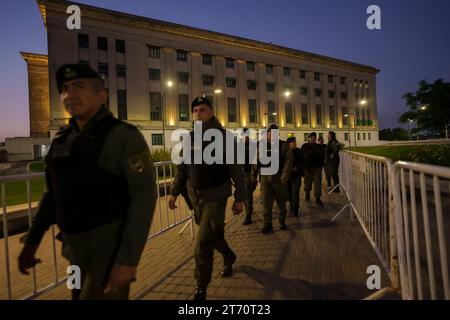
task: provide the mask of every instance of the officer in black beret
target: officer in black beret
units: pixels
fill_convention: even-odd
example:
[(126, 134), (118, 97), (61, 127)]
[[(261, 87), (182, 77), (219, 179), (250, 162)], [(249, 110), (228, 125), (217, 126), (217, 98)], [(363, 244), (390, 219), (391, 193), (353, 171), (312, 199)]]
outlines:
[(322, 170), (325, 162), (325, 156), (324, 149), (316, 142), (317, 138), (316, 132), (313, 132), (308, 135), (308, 142), (302, 145), (301, 149), (304, 157), (305, 183), (305, 200), (310, 202), (310, 192), (312, 188), (312, 184), (314, 183), (314, 193), (317, 206), (323, 206), (321, 199)]
[[(227, 204), (227, 199), (232, 195), (232, 183), (235, 188), (234, 196), (235, 200), (233, 210), (236, 214), (242, 212), (246, 196), (244, 170), (242, 165), (235, 163), (229, 164), (225, 162), (227, 133), (214, 115), (214, 110), (211, 103), (207, 98), (198, 97), (193, 100), (191, 107), (195, 120), (200, 121), (202, 125), (202, 136), (208, 129), (215, 129), (221, 132), (223, 137), (224, 146), (222, 163), (206, 164), (202, 158), (202, 163), (194, 163), (193, 153), (190, 164), (181, 164), (177, 166), (177, 172), (171, 188), (171, 196), (169, 200), (169, 208), (176, 209), (176, 200), (186, 186), (192, 204), (194, 208), (195, 221), (199, 226), (195, 248), (195, 276), (197, 283), (197, 291), (194, 297), (195, 300), (205, 300), (207, 295), (206, 291), (211, 279), (214, 257), (214, 249), (218, 250), (223, 255), (223, 270), (220, 274), (224, 277), (232, 276), (232, 268), (237, 258), (225, 239), (225, 211)], [(191, 139), (192, 147), (196, 147), (194, 143), (193, 132), (191, 132)], [(202, 151), (210, 144), (203, 142)]]
[(87, 65), (79, 64), (68, 64), (60, 67), (56, 72), (57, 88), (60, 94), (60, 99), (71, 116), (68, 126), (57, 133), (51, 144), (46, 160), (46, 174), (47, 190), (43, 195), (19, 258), (19, 268), (22, 273), (28, 274), (28, 270), (41, 261), (34, 257), (44, 233), (53, 224), (57, 224), (62, 233), (63, 245), (62, 254), (69, 260), (71, 265), (76, 265), (81, 269), (82, 279), (81, 290), (72, 290), (72, 299), (127, 299), (129, 295), (130, 283), (135, 281), (137, 265), (146, 242), (156, 201), (156, 182), (154, 174), (154, 168), (147, 144), (139, 130), (134, 126), (115, 118), (105, 105), (109, 94), (103, 85), (103, 77)]
[[(293, 155), (286, 141), (279, 139), (278, 150), (271, 150), (271, 142), (273, 138), (272, 130), (278, 130), (278, 126), (272, 123), (267, 130), (267, 143), (260, 144), (260, 147), (272, 160), (277, 159), (279, 164), (277, 172), (272, 175), (260, 175), (261, 196), (263, 204), (263, 211), (264, 223), (261, 232), (264, 234), (269, 234), (273, 233), (272, 216), (273, 202), (276, 201), (279, 209), (279, 214), (278, 218), (280, 230), (288, 230), (286, 223), (286, 217), (287, 213), (286, 204), (289, 198), (287, 186), (293, 163)], [(271, 163), (263, 164), (258, 162), (258, 167), (262, 168), (271, 166)]]

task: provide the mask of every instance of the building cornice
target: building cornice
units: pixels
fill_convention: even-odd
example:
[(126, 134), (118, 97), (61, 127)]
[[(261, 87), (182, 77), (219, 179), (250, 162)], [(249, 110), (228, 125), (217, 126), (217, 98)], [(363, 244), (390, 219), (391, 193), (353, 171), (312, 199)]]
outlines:
[(302, 59), (313, 62), (322, 63), (338, 67), (347, 68), (358, 71), (373, 74), (377, 74), (380, 70), (373, 67), (343, 60), (298, 50), (258, 41), (225, 34), (187, 26), (163, 21), (130, 14), (115, 11), (62, 0), (37, 0), (38, 5), (45, 24), (47, 26), (47, 11), (51, 11), (62, 14), (66, 14), (67, 7), (73, 4), (78, 5), (82, 11), (83, 16), (92, 19), (144, 29), (162, 32), (219, 43), (230, 46), (234, 46), (276, 55), (282, 55), (298, 59)]
[(36, 62), (49, 65), (48, 64), (48, 56), (45, 54), (41, 54), (26, 52), (20, 52), (20, 53), (24, 60), (28, 63), (36, 63)]

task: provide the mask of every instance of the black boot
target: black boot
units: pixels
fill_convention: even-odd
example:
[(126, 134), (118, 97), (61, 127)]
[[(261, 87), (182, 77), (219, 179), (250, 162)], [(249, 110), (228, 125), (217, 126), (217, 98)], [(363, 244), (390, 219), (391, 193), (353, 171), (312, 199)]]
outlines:
[(243, 225), (248, 225), (252, 224), (251, 215), (247, 214), (243, 223)]
[(316, 200), (316, 205), (321, 206), (322, 208), (323, 204), (321, 200), (320, 197), (317, 197)]
[(194, 298), (193, 300), (198, 301), (205, 301), (206, 299), (206, 288), (197, 287), (197, 292), (195, 293)]
[(288, 231), (288, 228), (285, 222), (286, 221), (280, 221), (280, 230), (286, 231), (287, 229)]
[(237, 258), (234, 252), (230, 250), (230, 252), (228, 257), (226, 259), (224, 255), (224, 262), (223, 271), (221, 272), (221, 276), (224, 277), (228, 277), (232, 275), (233, 274), (233, 270), (232, 267), (235, 262)]
[(261, 230), (262, 233), (265, 234), (269, 234), (273, 232), (273, 228), (272, 224), (265, 224)]

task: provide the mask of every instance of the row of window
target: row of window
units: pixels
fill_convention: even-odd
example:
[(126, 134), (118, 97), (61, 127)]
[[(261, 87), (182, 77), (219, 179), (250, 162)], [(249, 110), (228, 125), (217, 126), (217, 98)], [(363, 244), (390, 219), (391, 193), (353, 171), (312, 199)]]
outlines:
[(362, 89), (363, 85), (365, 89), (368, 89), (369, 88), (368, 81), (363, 82), (363, 80), (354, 79), (354, 87), (358, 87), (358, 84)]
[[(159, 81), (161, 78), (161, 73), (160, 69), (149, 68), (149, 79), (152, 80)], [(189, 73), (185, 72), (177, 72), (177, 81), (180, 83), (188, 83), (189, 79)], [(214, 82), (214, 75), (202, 75), (203, 86), (213, 86)], [(116, 65), (116, 77), (126, 77), (126, 69), (125, 65)], [(99, 63), (98, 68), (98, 72), (107, 76), (109, 71), (107, 63)], [(235, 88), (236, 84), (236, 78), (226, 77), (226, 86), (231, 88)], [(253, 80), (247, 80), (247, 88), (250, 90), (256, 90), (257, 86), (257, 81)], [(267, 82), (266, 85), (266, 90), (269, 92), (273, 92), (275, 89), (275, 83)], [(301, 85), (300, 89), (300, 93), (302, 96), (306, 96), (308, 92), (308, 88)], [(328, 90), (328, 96), (331, 100), (335, 98), (335, 91), (331, 90)], [(322, 93), (322, 89), (315, 88), (315, 97), (321, 97)], [(346, 101), (347, 97), (347, 92), (341, 92), (341, 99)], [(357, 101), (361, 96), (357, 92), (354, 97)], [(285, 85), (285, 90), (292, 89), (292, 87), (288, 85)], [(88, 61), (80, 60), (80, 63), (88, 64)]]
[[(150, 121), (162, 121), (162, 97), (160, 92), (150, 92)], [(189, 121), (189, 94), (178, 94), (178, 121)], [(119, 119), (127, 119), (126, 90), (119, 89), (117, 94), (118, 108), (118, 115)], [(235, 97), (227, 97), (228, 122), (238, 122), (238, 112), (237, 101)], [(258, 112), (256, 99), (248, 99), (249, 115), (249, 119), (250, 123), (258, 123)], [(269, 123), (277, 123), (278, 119), (275, 101), (269, 100), (267, 104), (267, 114)], [(294, 124), (293, 104), (287, 101), (285, 104), (286, 124)], [(301, 116), (303, 124), (309, 124), (309, 115), (308, 104), (302, 102), (301, 107)], [(316, 104), (315, 109), (317, 125), (323, 125), (323, 109), (321, 104)], [(329, 109), (329, 125), (336, 125), (336, 107), (330, 104)], [(348, 125), (348, 120), (345, 114), (347, 110), (344, 106), (342, 109), (342, 118), (344, 126)], [(365, 119), (356, 125), (371, 125), (371, 121)], [(370, 119), (370, 114), (367, 115)]]
[[(78, 36), (78, 47), (83, 48), (89, 48), (89, 37), (87, 34), (83, 34), (79, 33)], [(108, 51), (108, 39), (105, 37), (97, 37), (97, 49), (101, 51)], [(125, 42), (124, 40), (116, 39), (115, 42), (115, 51), (118, 53), (125, 53)]]
[[(78, 33), (78, 46), (81, 48), (89, 48), (89, 35)], [(97, 49), (103, 51), (108, 51), (108, 38), (99, 36), (97, 39)], [(148, 45), (148, 54), (150, 58), (160, 59), (160, 47), (152, 46)], [(115, 39), (115, 50), (119, 53), (125, 53), (125, 40)], [(184, 50), (176, 50), (176, 57), (177, 61), (187, 62), (188, 56), (188, 52)], [(205, 65), (212, 65), (213, 61), (213, 56), (209, 54), (202, 54), (202, 63)], [(332, 75), (327, 75), (328, 79), (328, 83), (334, 83), (334, 79), (335, 77), (340, 79), (340, 85), (346, 85), (346, 77), (339, 77)], [(255, 72), (255, 62), (251, 61), (246, 61), (246, 70), (250, 72)], [(226, 58), (226, 68), (235, 69), (235, 59), (231, 58)], [(292, 69), (288, 67), (283, 67), (283, 75), (286, 77), (291, 77)], [(266, 74), (273, 75), (274, 71), (274, 66), (270, 64), (266, 64)], [(299, 79), (306, 79), (306, 70), (299, 70)], [(317, 72), (314, 72), (314, 81), (321, 81), (321, 73)], [(354, 79), (354, 86), (363, 86), (363, 80)], [(365, 81), (364, 87), (368, 89), (368, 81)]]
[[(361, 136), (362, 138), (362, 140), (371, 140), (371, 133), (362, 133), (362, 134), (358, 132), (357, 135), (357, 140), (361, 140)], [(344, 133), (344, 139), (345, 141), (349, 141), (349, 133)]]

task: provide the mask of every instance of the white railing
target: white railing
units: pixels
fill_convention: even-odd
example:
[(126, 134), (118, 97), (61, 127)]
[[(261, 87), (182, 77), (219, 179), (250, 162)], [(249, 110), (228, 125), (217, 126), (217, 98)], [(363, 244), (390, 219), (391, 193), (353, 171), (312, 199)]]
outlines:
[[(57, 231), (55, 226), (51, 226), (51, 256), (47, 256), (46, 259), (51, 259), (52, 263), (50, 267), (52, 270), (54, 280), (42, 287), (38, 288), (36, 269), (32, 268), (32, 281), (33, 285), (30, 293), (17, 297), (13, 296), (13, 292), (12, 288), (14, 283), (20, 276), (17, 270), (11, 270), (11, 259), (16, 259), (19, 252), (15, 252), (11, 256), (9, 240), (10, 236), (8, 232), (11, 220), (15, 218), (17, 212), (8, 212), (7, 199), (7, 184), (13, 182), (22, 181), (26, 181), (26, 195), (28, 222), (30, 227), (33, 215), (31, 181), (38, 179), (44, 179), (44, 173), (27, 173), (27, 174), (4, 176), (0, 176), (1, 197), (3, 209), (1, 215), (3, 222), (3, 239), (0, 238), (3, 243), (5, 272), (3, 278), (0, 272), (0, 283), (4, 282), (3, 286), (6, 290), (6, 295), (1, 294), (2, 290), (0, 292), (0, 299), (32, 299), (66, 282), (67, 276), (60, 272), (62, 268), (58, 268), (58, 262), (61, 256), (57, 252), (57, 244), (55, 238)], [(170, 229), (183, 223), (187, 224), (179, 231), (180, 235), (188, 227), (190, 227), (191, 240), (194, 232), (193, 216), (182, 196), (178, 198), (178, 208), (170, 211), (167, 204), (170, 193), (170, 185), (174, 178), (173, 165), (170, 161), (168, 162), (159, 162), (154, 164), (155, 168), (156, 185), (158, 197), (153, 219), (149, 234), (148, 239), (155, 237)], [(21, 207), (20, 212), (26, 210)]]
[(394, 183), (396, 187), (394, 192), (398, 249), (398, 253), (400, 265), (400, 276), (403, 299), (450, 299), (449, 268), (448, 261), (450, 246), (450, 168), (400, 161), (395, 164), (394, 171)]
[(393, 187), (392, 182), (392, 161), (386, 158), (354, 152), (345, 151), (340, 153), (340, 164), (339, 171), (341, 192), (345, 194), (348, 200), (348, 204), (331, 220), (334, 220), (349, 207), (351, 216), (355, 215), (364, 232), (390, 279), (390, 288), (385, 288), (384, 292), (398, 288), (398, 265), (396, 244), (395, 237), (394, 211), (392, 191)]

